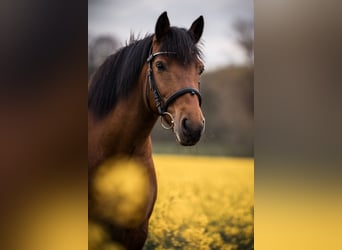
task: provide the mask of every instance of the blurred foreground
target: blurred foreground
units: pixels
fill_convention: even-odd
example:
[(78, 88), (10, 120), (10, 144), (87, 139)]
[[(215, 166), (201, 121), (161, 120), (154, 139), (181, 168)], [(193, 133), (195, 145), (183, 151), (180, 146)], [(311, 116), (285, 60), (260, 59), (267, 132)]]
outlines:
[[(150, 220), (149, 233), (144, 249), (254, 249), (254, 163), (253, 158), (204, 157), (169, 155), (154, 155), (158, 184), (158, 197)], [(144, 193), (141, 183), (144, 178), (141, 174), (138, 166), (134, 168), (131, 162), (122, 163), (122, 167), (114, 164), (111, 169), (112, 174), (108, 174), (103, 178), (98, 178), (100, 182), (95, 185), (99, 197), (97, 201), (101, 206), (102, 215), (107, 216), (102, 210), (109, 209), (112, 221), (123, 223), (132, 222), (142, 207), (139, 202)], [(119, 245), (112, 242), (105, 226), (90, 220), (89, 227), (89, 249), (123, 249)], [(119, 180), (117, 176), (117, 172), (121, 172)], [(133, 178), (141, 175), (141, 179)]]

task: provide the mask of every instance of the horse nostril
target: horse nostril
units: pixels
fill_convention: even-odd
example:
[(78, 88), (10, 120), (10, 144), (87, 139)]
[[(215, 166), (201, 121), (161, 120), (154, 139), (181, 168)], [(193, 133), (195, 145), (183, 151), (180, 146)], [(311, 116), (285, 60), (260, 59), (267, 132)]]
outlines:
[(203, 129), (204, 125), (204, 123), (201, 123), (201, 122), (197, 124), (192, 122), (192, 121), (186, 118), (184, 118), (181, 123), (182, 130), (185, 135), (190, 135), (195, 136), (200, 135)]
[(189, 124), (190, 126), (189, 121), (187, 118), (184, 118), (182, 121), (182, 127), (184, 131), (188, 131), (189, 129)]

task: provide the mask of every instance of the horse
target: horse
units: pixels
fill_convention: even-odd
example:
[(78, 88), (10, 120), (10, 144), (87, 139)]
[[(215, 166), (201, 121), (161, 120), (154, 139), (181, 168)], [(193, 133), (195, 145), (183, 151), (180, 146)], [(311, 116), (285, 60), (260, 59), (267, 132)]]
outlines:
[[(98, 222), (108, 230), (112, 241), (119, 243), (127, 249), (142, 249), (147, 238), (149, 219), (152, 213), (157, 194), (157, 183), (152, 154), (151, 132), (156, 122), (160, 116), (162, 126), (174, 132), (177, 142), (184, 146), (195, 145), (200, 139), (205, 129), (205, 121), (201, 108), (200, 76), (204, 70), (204, 66), (199, 42), (203, 32), (204, 22), (203, 16), (198, 17), (188, 29), (171, 26), (166, 12), (163, 12), (157, 20), (154, 34), (147, 35), (141, 39), (131, 38), (128, 44), (120, 49), (114, 54), (109, 56), (93, 75), (88, 88), (88, 156), (89, 202), (89, 220)], [(92, 186), (95, 174), (100, 165), (114, 157), (124, 157), (128, 159), (133, 159), (141, 165), (147, 172), (149, 185), (148, 198), (142, 212), (143, 215), (135, 226), (129, 227), (118, 225), (94, 212), (93, 206), (96, 200), (92, 191)]]

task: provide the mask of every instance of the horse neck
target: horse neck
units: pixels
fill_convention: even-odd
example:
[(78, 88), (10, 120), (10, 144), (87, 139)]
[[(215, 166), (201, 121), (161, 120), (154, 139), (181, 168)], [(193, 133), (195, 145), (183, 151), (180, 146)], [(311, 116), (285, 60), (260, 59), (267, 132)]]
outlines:
[(115, 131), (122, 131), (116, 133), (121, 142), (125, 145), (125, 152), (134, 151), (133, 154), (139, 147), (143, 147), (147, 140), (149, 140), (151, 132), (155, 123), (158, 117), (150, 111), (146, 106), (144, 101), (143, 94), (144, 92), (141, 84), (139, 84), (125, 101), (119, 103), (118, 108), (116, 114), (111, 121), (111, 125), (115, 125)]
[[(93, 163), (96, 164), (111, 156), (123, 155), (135, 157), (146, 156), (150, 157), (151, 153), (151, 148), (150, 135), (157, 118), (157, 116), (149, 110), (145, 103), (144, 98), (146, 79), (146, 74), (141, 74), (139, 81), (128, 97), (118, 102), (114, 109), (103, 119), (99, 120), (94, 119), (93, 115), (89, 114), (88, 138), (89, 142), (90, 157), (94, 158)], [(94, 148), (96, 148), (97, 152), (93, 152)]]

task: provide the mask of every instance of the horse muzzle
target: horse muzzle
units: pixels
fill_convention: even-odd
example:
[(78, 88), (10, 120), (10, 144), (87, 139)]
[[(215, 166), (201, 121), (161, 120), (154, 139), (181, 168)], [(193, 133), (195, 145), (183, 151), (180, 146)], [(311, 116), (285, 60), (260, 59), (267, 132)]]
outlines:
[(190, 146), (194, 145), (200, 140), (202, 135), (203, 135), (205, 128), (205, 122), (204, 118), (203, 120), (199, 122), (195, 122), (187, 118), (183, 118), (180, 123), (177, 130), (175, 128), (175, 132), (177, 140), (181, 145), (186, 146)]

